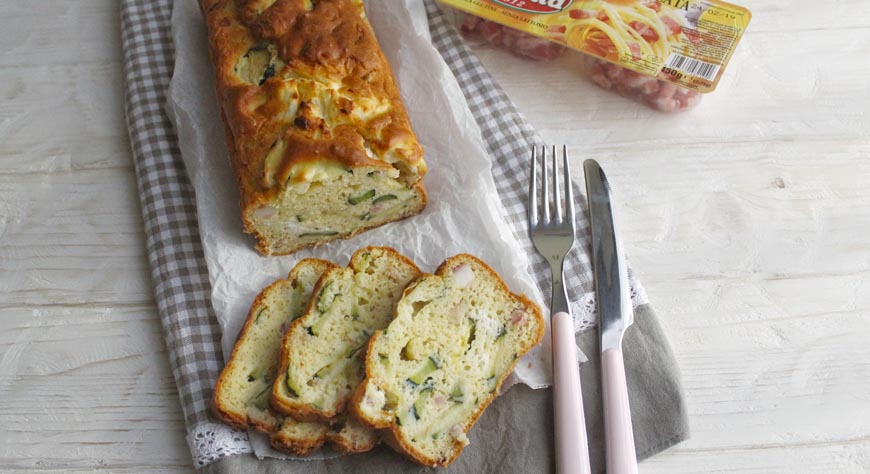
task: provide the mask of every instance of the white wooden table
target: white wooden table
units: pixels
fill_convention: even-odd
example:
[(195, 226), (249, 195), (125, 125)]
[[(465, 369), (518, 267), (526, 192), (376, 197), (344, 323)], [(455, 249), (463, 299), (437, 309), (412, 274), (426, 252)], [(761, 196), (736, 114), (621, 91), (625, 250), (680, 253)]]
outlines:
[[(578, 78), (570, 58), (547, 64), (521, 62), (505, 53), (478, 48), (483, 59), (534, 124), (555, 144), (567, 143), (576, 162), (591, 156), (602, 161), (617, 189), (627, 250), (667, 328), (682, 368), (693, 429), (693, 439), (640, 465), (642, 473), (870, 473), (870, 100), (870, 2), (849, 0), (830, 3), (805, 0), (793, 2), (751, 1), (754, 19), (719, 90), (692, 113), (667, 117), (603, 92)], [(123, 116), (118, 4), (111, 0), (0, 1), (0, 472), (191, 472), (182, 418), (153, 301), (138, 199)]]

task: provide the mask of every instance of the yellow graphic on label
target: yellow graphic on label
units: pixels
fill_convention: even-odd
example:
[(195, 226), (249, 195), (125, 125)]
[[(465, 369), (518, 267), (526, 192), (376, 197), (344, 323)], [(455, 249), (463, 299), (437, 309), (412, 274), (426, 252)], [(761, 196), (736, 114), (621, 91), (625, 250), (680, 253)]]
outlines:
[(577, 0), (573, 1), (523, 0), (439, 0), (443, 3), (483, 18), (562, 44), (579, 51), (599, 57), (637, 72), (671, 82), (685, 88), (705, 92), (714, 90), (752, 15), (747, 9), (716, 0)]

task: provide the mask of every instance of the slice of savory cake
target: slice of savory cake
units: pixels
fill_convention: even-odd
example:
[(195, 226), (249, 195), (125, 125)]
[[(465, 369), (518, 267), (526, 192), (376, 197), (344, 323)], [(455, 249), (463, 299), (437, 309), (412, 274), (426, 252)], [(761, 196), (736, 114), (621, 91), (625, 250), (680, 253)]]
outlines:
[(355, 430), (335, 430), (325, 423), (298, 421), (273, 412), (269, 406), (272, 384), (278, 369), (278, 353), (284, 332), (293, 320), (303, 314), (309, 303), (312, 289), (325, 271), (336, 266), (324, 260), (308, 259), (299, 262), (290, 272), (287, 278), (278, 280), (266, 288), (256, 297), (230, 359), (220, 376), (214, 393), (213, 408), (217, 416), (240, 429), (251, 427), (270, 434), (273, 446), (297, 455), (306, 455), (318, 448), (329, 438), (338, 449), (357, 452), (370, 449), (378, 442), (372, 430), (366, 427)]
[(419, 142), (413, 132), (392, 73), (368, 21), (361, 0), (199, 0), (206, 19), (217, 94), (231, 160), (240, 189), (242, 214), (245, 231), (257, 237), (257, 249), (264, 254), (279, 255), (340, 238), (347, 238), (365, 230), (419, 213), (427, 203), (422, 179), (427, 170)]
[(467, 432), (496, 395), (502, 382), (511, 372), (519, 359), (543, 338), (545, 325), (539, 308), (525, 296), (511, 293), (497, 274), (481, 261), (471, 255), (458, 255), (445, 261), (434, 275), (423, 275), (408, 286), (397, 306), (396, 317), (387, 328), (372, 335), (366, 358), (366, 377), (356, 389), (349, 407), (350, 413), (373, 428), (389, 428), (381, 435), (384, 441), (419, 463), (431, 466), (445, 466), (454, 460), (468, 443)]
[(343, 415), (337, 417), (330, 421), (331, 428), (327, 435), (327, 439), (333, 448), (346, 453), (357, 453), (367, 451), (373, 448), (380, 440), (379, 436), (375, 430), (353, 418)]
[(406, 285), (420, 273), (419, 269), (409, 260), (392, 249), (384, 247), (368, 247), (359, 250), (352, 256), (348, 267), (328, 270), (315, 287), (307, 314), (294, 321), (285, 335), (280, 356), (281, 365), (274, 386), (271, 403), (276, 410), (302, 420), (329, 420), (344, 412), (346, 403), (351, 393), (364, 375), (364, 359), (366, 346), (372, 333), (387, 326), (393, 317), (395, 306)]
[[(329, 423), (312, 421), (310, 422), (298, 421), (289, 416), (284, 416), (270, 436), (271, 446), (298, 456), (306, 456), (323, 445), (324, 441), (328, 441), (332, 447), (341, 452), (348, 453), (357, 453), (371, 450), (380, 440), (375, 430), (353, 419), (346, 419), (342, 418), (334, 420)], [(280, 421), (282, 415), (277, 415)]]

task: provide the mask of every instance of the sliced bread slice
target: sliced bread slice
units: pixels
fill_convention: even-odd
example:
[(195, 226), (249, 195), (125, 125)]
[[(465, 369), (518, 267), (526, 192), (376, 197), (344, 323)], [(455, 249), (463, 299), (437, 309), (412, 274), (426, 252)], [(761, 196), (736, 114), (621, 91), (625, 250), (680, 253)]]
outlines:
[(269, 406), (272, 382), (277, 372), (279, 348), (285, 331), (292, 321), (304, 313), (309, 303), (312, 289), (326, 269), (338, 267), (328, 261), (309, 259), (300, 261), (285, 279), (278, 280), (262, 291), (255, 300), (229, 362), (222, 372), (214, 394), (213, 407), (217, 416), (240, 429), (253, 428), (270, 434), (271, 444), (278, 449), (300, 456), (306, 456), (328, 441), (338, 450), (346, 452), (360, 452), (372, 449), (379, 442), (373, 429), (357, 424), (348, 429), (345, 425), (333, 426), (320, 422), (303, 422), (274, 412)]
[[(300, 456), (304, 456), (311, 453), (326, 441), (336, 450), (345, 453), (358, 453), (368, 451), (374, 448), (380, 440), (377, 431), (351, 418), (339, 417), (331, 423), (321, 422), (301, 422), (287, 416), (284, 421), (270, 437), (271, 445), (276, 448)], [(313, 440), (318, 440), (320, 444), (315, 444)], [(305, 443), (311, 441), (310, 446)]]
[(373, 449), (376, 444), (381, 440), (377, 431), (361, 423), (357, 420), (351, 417), (345, 416), (340, 416), (333, 420), (331, 428), (327, 435), (327, 439), (332, 447), (337, 450), (346, 453), (355, 453), (364, 452)]
[(221, 373), (216, 386), (213, 399), (213, 410), (218, 417), (240, 429), (251, 427), (266, 433), (275, 433), (273, 444), (298, 455), (305, 455), (321, 446), (327, 439), (329, 432), (329, 424), (300, 422), (275, 413), (270, 408), (269, 398), (278, 367), (278, 356), (283, 334), (292, 321), (303, 314), (309, 303), (313, 287), (327, 269), (338, 267), (324, 260), (308, 259), (299, 262), (290, 272), (287, 278), (278, 280), (266, 288), (256, 297), (229, 361)]
[(511, 293), (497, 274), (479, 259), (469, 255), (459, 255), (446, 260), (433, 275), (423, 275), (409, 285), (397, 306), (395, 318), (386, 329), (374, 333), (368, 347), (366, 359), (366, 378), (357, 386), (349, 407), (351, 414), (373, 428), (389, 428), (381, 435), (385, 442), (417, 462), (430, 466), (446, 466), (454, 460), (469, 441), (466, 434), (483, 411), (496, 396), (503, 380), (509, 375), (520, 358), (542, 339), (545, 326), (540, 309), (525, 296)]
[(327, 440), (331, 432), (331, 428), (329, 424), (321, 422), (308, 422), (298, 421), (288, 416), (277, 415), (279, 420), (274, 431), (270, 433), (270, 444), (277, 449), (299, 456), (307, 456), (321, 447)]
[(283, 340), (280, 358), (281, 365), (274, 385), (271, 403), (275, 410), (301, 420), (329, 420), (344, 412), (347, 400), (364, 375), (364, 354), (369, 338), (374, 331), (385, 328), (392, 319), (397, 301), (406, 285), (420, 273), (415, 264), (392, 249), (385, 247), (369, 247), (358, 250), (352, 257), (348, 267), (327, 270), (315, 288), (306, 314), (293, 322)]

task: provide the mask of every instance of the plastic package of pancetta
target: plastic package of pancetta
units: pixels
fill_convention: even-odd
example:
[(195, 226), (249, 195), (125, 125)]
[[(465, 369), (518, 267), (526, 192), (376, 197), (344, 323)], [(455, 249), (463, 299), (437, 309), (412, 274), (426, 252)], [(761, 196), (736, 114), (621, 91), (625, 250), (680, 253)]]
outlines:
[(715, 89), (735, 48), (751, 18), (751, 13), (744, 8), (716, 0), (439, 0), (457, 9), (456, 22), (463, 35), (509, 51), (521, 57), (536, 60), (552, 60), (571, 49), (584, 53), (585, 75), (599, 86), (663, 112), (678, 112), (692, 109), (700, 103), (702, 95)]

